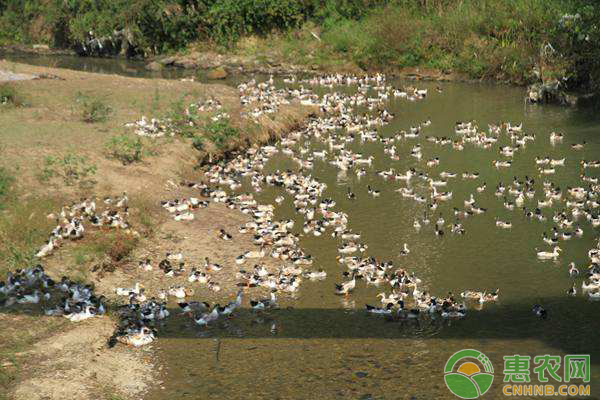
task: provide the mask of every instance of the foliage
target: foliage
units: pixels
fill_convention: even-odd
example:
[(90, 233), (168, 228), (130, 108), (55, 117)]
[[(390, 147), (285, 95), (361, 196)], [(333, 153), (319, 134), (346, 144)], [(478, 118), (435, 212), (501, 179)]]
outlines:
[(186, 106), (183, 98), (172, 103), (171, 104), (164, 118), (168, 121), (171, 130), (176, 134), (187, 138), (191, 138), (195, 136), (195, 133), (198, 128), (198, 124), (200, 119), (197, 108), (193, 104)]
[(115, 135), (109, 139), (105, 147), (109, 157), (117, 159), (125, 165), (128, 164), (141, 161), (143, 157), (143, 146), (140, 136), (123, 135)]
[(47, 156), (44, 161), (44, 165), (42, 171), (38, 177), (42, 181), (47, 181), (55, 177), (59, 177), (67, 186), (71, 186), (78, 182), (82, 186), (94, 183), (91, 177), (95, 174), (97, 169), (95, 165), (89, 164), (86, 157), (77, 155), (72, 153), (68, 153), (62, 157), (52, 156)]
[(0, 84), (0, 106), (13, 106), (18, 107), (27, 105), (24, 98), (20, 92), (16, 89), (14, 85), (7, 83), (3, 83), (5, 84)]
[[(558, 79), (568, 86), (600, 89), (600, 3), (582, 0), (249, 0), (49, 0), (41, 2), (32, 0), (8, 0), (0, 3), (0, 42), (45, 42), (60, 46), (77, 46), (92, 38), (110, 38), (109, 43), (125, 40), (134, 46), (140, 54), (163, 53), (182, 49), (194, 41), (219, 48), (233, 46), (244, 36), (270, 37), (269, 44), (277, 32), (290, 33), (286, 40), (280, 42), (285, 56), (298, 62), (322, 64), (336, 60), (343, 62), (350, 61), (364, 69), (385, 69), (420, 66), (463, 72), (474, 78), (492, 78), (522, 83), (540, 79)], [(314, 26), (321, 41), (301, 29), (306, 26)], [(277, 50), (274, 46), (265, 46), (270, 53)]]
[(204, 137), (200, 136), (195, 136), (193, 139), (192, 144), (195, 149), (199, 151), (203, 151), (205, 143), (204, 142)]
[(231, 139), (239, 137), (239, 132), (236, 128), (232, 127), (228, 118), (209, 118), (204, 127), (205, 135), (215, 146), (218, 150), (224, 150)]
[(91, 123), (102, 122), (106, 121), (112, 112), (112, 108), (100, 97), (78, 93), (76, 101), (81, 106), (81, 114), (83, 122)]
[(31, 197), (25, 200), (17, 198), (17, 196), (7, 196), (4, 200), (6, 211), (0, 214), (0, 274), (4, 274), (7, 269), (21, 268), (25, 265), (30, 265), (35, 260), (34, 255), (39, 247), (47, 237), (53, 222), (44, 217), (57, 206), (51, 199)]

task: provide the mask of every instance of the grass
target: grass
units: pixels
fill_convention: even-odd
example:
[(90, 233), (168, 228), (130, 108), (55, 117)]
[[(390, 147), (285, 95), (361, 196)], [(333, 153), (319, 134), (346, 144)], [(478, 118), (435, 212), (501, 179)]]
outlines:
[(5, 314), (2, 316), (3, 332), (3, 339), (0, 343), (0, 363), (9, 362), (13, 365), (6, 367), (0, 367), (0, 399), (6, 399), (10, 398), (8, 394), (18, 380), (22, 367), (22, 362), (20, 362), (19, 354), (31, 349), (36, 342), (59, 330), (70, 322), (63, 318), (45, 318), (41, 321), (39, 317), (27, 315), (15, 315)]
[(11, 190), (15, 181), (15, 177), (4, 167), (0, 167), (0, 210), (2, 210), (4, 204), (7, 197), (11, 192)]
[[(560, 78), (569, 78), (568, 84), (575, 85), (585, 82), (590, 85), (600, 84), (600, 68), (595, 67), (598, 57), (593, 55), (592, 46), (596, 33), (588, 33), (589, 45), (582, 39), (597, 16), (593, 8), (574, 8), (575, 2), (552, 0), (523, 0), (519, 1), (467, 0), (460, 1), (434, 0), (423, 2), (398, 0), (367, 10), (359, 19), (332, 15), (317, 23), (309, 20), (301, 28), (242, 39), (236, 45), (235, 52), (256, 57), (266, 54), (277, 59), (333, 71), (381, 70), (391, 72), (410, 67), (425, 67), (447, 72), (457, 72), (474, 79), (492, 79), (521, 84), (537, 81), (538, 75), (533, 72), (535, 67), (544, 81)], [(580, 25), (564, 26), (559, 22), (564, 14), (576, 9), (582, 16)], [(542, 52), (549, 42), (556, 52)], [(317, 31), (319, 39), (313, 36)]]
[(81, 111), (81, 118), (83, 122), (90, 123), (105, 122), (109, 117), (113, 111), (110, 105), (107, 104), (104, 98), (88, 94), (78, 93), (76, 97), (76, 102), (80, 105)]
[(195, 136), (198, 129), (200, 118), (196, 107), (190, 106), (186, 106), (183, 97), (170, 104), (169, 108), (163, 117), (170, 122), (171, 128), (176, 135), (186, 138), (192, 138)]
[(2, 276), (9, 270), (33, 264), (36, 260), (34, 254), (46, 239), (53, 226), (53, 221), (47, 220), (46, 215), (57, 208), (57, 201), (47, 198), (32, 197), (26, 200), (19, 199), (15, 193), (5, 204), (5, 209), (0, 216), (0, 276)]
[(116, 159), (120, 161), (125, 165), (141, 161), (144, 154), (144, 148), (141, 137), (123, 134), (111, 137), (106, 144), (105, 147), (107, 154), (110, 158)]
[[(240, 135), (238, 129), (232, 127), (229, 118), (208, 118), (203, 128), (205, 135), (205, 137), (212, 142), (217, 149), (221, 151), (225, 150), (232, 139), (237, 139)], [(194, 143), (194, 147), (196, 147), (198, 143)]]
[(0, 106), (7, 107), (11, 106), (14, 107), (21, 107), (27, 105), (24, 95), (16, 88), (14, 84), (4, 83), (0, 85)]
[(38, 179), (43, 182), (47, 182), (54, 178), (60, 178), (65, 185), (72, 186), (77, 183), (82, 187), (89, 187), (95, 183), (92, 177), (96, 174), (97, 169), (96, 165), (90, 163), (86, 157), (75, 154), (71, 152), (69, 152), (61, 156), (47, 156), (44, 160), (43, 169), (38, 175)]

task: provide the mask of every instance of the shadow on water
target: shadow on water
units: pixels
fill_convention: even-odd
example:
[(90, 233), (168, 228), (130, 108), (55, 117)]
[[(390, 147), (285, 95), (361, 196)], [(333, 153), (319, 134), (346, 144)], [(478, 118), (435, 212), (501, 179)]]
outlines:
[[(485, 305), (482, 310), (470, 309), (464, 319), (445, 319), (438, 315), (431, 316), (423, 312), (418, 319), (394, 319), (368, 313), (362, 309), (333, 309), (284, 307), (258, 312), (246, 308), (238, 309), (231, 318), (222, 318), (207, 327), (198, 326), (177, 308), (170, 308), (171, 316), (157, 326), (159, 339), (191, 339), (216, 338), (257, 339), (261, 338), (280, 339), (404, 339), (408, 338), (461, 340), (465, 339), (536, 340), (566, 353), (579, 354), (591, 354), (593, 364), (600, 364), (600, 343), (597, 339), (600, 325), (595, 304), (581, 297), (569, 298), (565, 296), (560, 298), (546, 298), (542, 301), (548, 312), (548, 319), (540, 319), (531, 312), (531, 305), (539, 302), (539, 298), (531, 298), (531, 303), (502, 303)], [(40, 307), (14, 306), (0, 310), (3, 313), (25, 314), (34, 316), (43, 314)]]

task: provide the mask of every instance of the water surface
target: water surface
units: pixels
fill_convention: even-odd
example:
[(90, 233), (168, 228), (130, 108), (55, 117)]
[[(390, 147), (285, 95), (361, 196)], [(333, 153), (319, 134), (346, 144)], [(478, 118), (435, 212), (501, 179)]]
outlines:
[[(549, 232), (554, 223), (533, 222), (517, 211), (507, 211), (493, 193), (496, 183), (510, 184), (516, 175), (522, 181), (526, 175), (536, 177), (536, 198), (525, 202), (529, 209), (542, 196), (541, 183), (546, 178), (562, 188), (581, 186), (579, 162), (583, 159), (600, 159), (600, 117), (592, 111), (523, 104), (523, 89), (489, 84), (442, 84), (443, 93), (436, 93), (434, 84), (420, 84), (431, 93), (425, 101), (415, 103), (392, 99), (388, 108), (396, 118), (380, 131), (385, 137), (431, 118), (432, 125), (424, 129), (421, 139), (407, 139), (397, 145), (401, 159), (394, 162), (384, 155), (381, 143), (352, 143), (349, 148), (376, 157), (370, 174), (360, 179), (350, 172), (345, 176), (327, 162), (315, 160), (313, 175), (329, 185), (323, 197), (333, 198), (337, 203), (335, 209), (349, 213), (349, 228), (362, 234), (361, 241), (370, 246), (366, 254), (415, 272), (423, 281), (423, 287), (437, 295), (469, 289), (500, 289), (500, 300), (478, 311), (471, 306), (465, 319), (451, 321), (427, 318), (416, 321), (390, 323), (364, 312), (364, 303), (377, 304), (376, 294), (383, 290), (360, 283), (348, 299), (333, 295), (333, 284), (342, 281), (343, 266), (336, 262), (338, 240), (327, 234), (321, 237), (303, 236), (300, 245), (315, 258), (314, 268), (324, 268), (329, 274), (325, 281), (303, 283), (296, 299), (280, 298), (281, 308), (260, 316), (243, 309), (236, 317), (204, 330), (180, 319), (169, 320), (154, 345), (165, 368), (163, 388), (150, 395), (149, 399), (454, 399), (443, 383), (442, 369), (449, 356), (462, 348), (475, 348), (487, 354), (496, 370), (495, 381), (486, 398), (501, 398), (503, 356), (517, 354), (592, 354), (592, 399), (600, 392), (600, 352), (598, 306), (579, 293), (574, 299), (565, 294), (573, 281), (567, 274), (567, 264), (574, 260), (581, 269), (590, 262), (585, 254), (595, 243), (597, 232), (585, 221), (579, 220), (585, 236), (560, 243), (564, 251), (558, 262), (536, 260), (534, 248), (547, 249), (541, 238), (542, 232)], [(480, 172), (479, 180), (450, 179), (448, 190), (453, 190), (454, 198), (437, 209), (450, 223), (452, 207), (463, 208), (463, 201), (473, 192), (478, 206), (488, 208), (488, 213), (462, 221), (467, 234), (436, 237), (429, 226), (417, 233), (412, 223), (427, 207), (401, 197), (394, 189), (404, 185), (394, 181), (385, 181), (371, 172), (392, 167), (401, 173), (412, 167), (430, 172)], [(502, 121), (523, 122), (525, 132), (536, 134), (536, 140), (515, 155), (511, 169), (493, 169), (491, 161), (500, 157), (497, 144), (489, 151), (467, 145), (462, 153), (424, 141), (424, 135), (455, 137), (454, 122), (474, 119), (482, 127)], [(182, 78), (194, 72), (172, 68), (159, 72), (145, 71), (143, 62), (125, 60), (3, 54), (10, 61), (140, 77)], [(269, 203), (282, 193), (287, 199), (277, 210), (276, 218), (295, 218), (297, 227), (303, 226), (282, 189), (266, 187), (257, 197), (260, 202)], [(536, 173), (534, 157), (566, 158), (566, 167), (558, 167), (556, 175), (545, 178)], [(297, 168), (287, 156), (277, 155), (270, 160), (266, 170)], [(539, 320), (529, 311), (535, 303), (543, 304), (550, 312), (548, 320)], [(548, 137), (551, 130), (565, 134), (563, 145), (551, 146)], [(423, 147), (423, 160), (418, 162), (408, 154), (416, 142)], [(504, 230), (495, 227), (495, 218), (513, 222), (513, 229)], [(424, 161), (437, 156), (442, 161), (439, 167), (425, 168)], [(571, 151), (569, 143), (587, 141), (584, 151)], [(367, 195), (367, 184), (381, 191), (381, 197), (375, 199)], [(411, 250), (410, 256), (399, 257), (400, 248), (406, 242)], [(344, 196), (349, 186), (358, 197), (352, 202)], [(488, 190), (478, 195), (474, 189), (486, 181)], [(311, 149), (326, 148), (321, 142), (310, 142)], [(599, 176), (599, 170), (589, 169), (587, 175)], [(556, 206), (543, 212), (551, 218)], [(511, 144), (505, 135), (499, 145)], [(579, 289), (582, 277), (575, 280)]]
[[(477, 311), (472, 304), (465, 320), (424, 319), (394, 324), (364, 312), (364, 303), (377, 304), (376, 294), (384, 290), (359, 282), (356, 291), (347, 298), (334, 295), (333, 284), (341, 281), (345, 267), (335, 262), (340, 241), (327, 234), (320, 237), (304, 234), (300, 244), (329, 275), (323, 282), (303, 282), (296, 299), (281, 299), (282, 309), (260, 316), (244, 310), (235, 318), (205, 330), (184, 324), (169, 324), (161, 333), (157, 346), (167, 367), (166, 382), (155, 398), (275, 398), (286, 399), (341, 398), (422, 399), (453, 398), (443, 383), (442, 370), (448, 356), (463, 348), (475, 348), (489, 356), (496, 370), (496, 381), (485, 398), (500, 398), (504, 354), (592, 354), (592, 393), (598, 393), (600, 344), (597, 339), (599, 303), (591, 303), (586, 296), (567, 297), (566, 291), (574, 281), (567, 274), (567, 264), (574, 260), (581, 269), (588, 265), (587, 250), (595, 246), (597, 232), (583, 219), (578, 220), (585, 236), (560, 243), (563, 253), (557, 262), (536, 260), (536, 248), (547, 249), (541, 234), (550, 231), (557, 206), (543, 211), (550, 219), (544, 223), (527, 219), (521, 211), (507, 211), (494, 193), (498, 181), (508, 186), (516, 175), (522, 181), (526, 175), (536, 179), (536, 197), (524, 203), (530, 210), (543, 195), (542, 181), (548, 180), (563, 188), (581, 186), (579, 161), (600, 158), (599, 117), (588, 112), (549, 106), (524, 105), (522, 89), (498, 85), (450, 83), (442, 85), (443, 93), (436, 93), (434, 84), (418, 85), (429, 88), (429, 98), (418, 103), (392, 99), (388, 107), (396, 118), (380, 131), (385, 137), (431, 118), (432, 124), (424, 129), (420, 139), (406, 139), (397, 145), (401, 159), (393, 162), (383, 152), (383, 144), (355, 140), (348, 148), (376, 158), (368, 175), (359, 179), (350, 171), (343, 175), (331, 164), (316, 159), (312, 175), (329, 185), (322, 197), (336, 200), (336, 209), (349, 213), (349, 226), (369, 247), (365, 255), (393, 261), (395, 265), (415, 272), (423, 281), (423, 287), (439, 296), (468, 289), (500, 289), (500, 300)], [(477, 180), (448, 179), (453, 199), (441, 205), (432, 219), (441, 213), (447, 222), (453, 222), (452, 207), (463, 208), (463, 201), (473, 192), (479, 206), (489, 209), (487, 213), (461, 221), (467, 234), (435, 236), (431, 225), (417, 232), (412, 223), (427, 208), (393, 191), (404, 184), (384, 180), (373, 172), (393, 167), (399, 173), (413, 166), (432, 175), (444, 171), (480, 173)], [(426, 135), (454, 137), (454, 122), (475, 119), (481, 128), (502, 121), (523, 122), (524, 132), (536, 134), (536, 140), (528, 143), (525, 150), (516, 152), (511, 169), (492, 168), (493, 159), (502, 159), (497, 147), (512, 144), (506, 135), (488, 151), (468, 145), (461, 152), (424, 141)], [(282, 193), (287, 199), (276, 212), (276, 218), (294, 218), (301, 229), (303, 220), (298, 218), (284, 190), (267, 187), (256, 198), (263, 203), (270, 203)], [(534, 157), (566, 158), (566, 165), (548, 178), (538, 175)], [(290, 159), (281, 153), (268, 162), (266, 171), (296, 169)], [(544, 304), (551, 317), (541, 321), (531, 313), (532, 304)], [(549, 141), (550, 131), (562, 132), (565, 137), (563, 145), (552, 146)], [(416, 142), (422, 145), (424, 159), (418, 162), (408, 154)], [(512, 222), (514, 228), (506, 230), (495, 227), (495, 218)], [(425, 160), (440, 157), (440, 167), (426, 168)], [(367, 195), (367, 184), (381, 191), (379, 199)], [(584, 151), (572, 151), (569, 144), (587, 141)], [(398, 255), (405, 241), (412, 252), (404, 258)], [(310, 141), (313, 150), (327, 148), (322, 142)], [(349, 186), (358, 198), (350, 201), (345, 194)], [(474, 189), (486, 181), (487, 190), (480, 194)], [(599, 176), (598, 170), (588, 169), (587, 175)], [(575, 279), (579, 290), (582, 278)]]

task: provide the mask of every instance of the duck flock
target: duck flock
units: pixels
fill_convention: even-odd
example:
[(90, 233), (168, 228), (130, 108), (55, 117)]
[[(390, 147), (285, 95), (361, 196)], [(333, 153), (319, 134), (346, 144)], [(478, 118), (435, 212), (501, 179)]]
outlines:
[[(532, 258), (558, 261), (561, 257), (561, 242), (584, 236), (582, 224), (600, 227), (599, 204), (600, 185), (590, 170), (600, 167), (600, 161), (581, 159), (578, 165), (569, 165), (564, 158), (536, 157), (531, 176), (515, 177), (509, 182), (483, 182), (478, 171), (437, 171), (444, 161), (434, 152), (427, 154), (422, 145), (423, 139), (439, 149), (490, 151), (498, 155), (491, 166), (499, 170), (511, 170), (514, 154), (523, 153), (532, 142), (544, 140), (574, 152), (584, 150), (586, 143), (563, 144), (564, 135), (554, 132), (545, 137), (528, 133), (522, 123), (500, 122), (481, 127), (474, 121), (457, 121), (450, 136), (435, 136), (429, 132), (432, 121), (427, 120), (385, 136), (380, 130), (395, 118), (388, 108), (391, 101), (428, 101), (428, 89), (390, 86), (383, 74), (362, 77), (337, 74), (307, 79), (285, 78), (283, 88), (277, 88), (272, 78), (266, 82), (249, 81), (238, 86), (244, 118), (258, 119), (277, 112), (282, 105), (298, 102), (319, 110), (302, 127), (291, 132), (276, 145), (256, 146), (211, 166), (197, 182), (181, 182), (182, 187), (198, 191), (192, 197), (166, 200), (160, 204), (175, 220), (188, 224), (216, 202), (246, 214), (251, 220), (239, 228), (239, 234), (252, 234), (256, 250), (244, 252), (232, 258), (231, 265), (221, 266), (206, 259), (203, 268), (188, 267), (181, 254), (168, 253), (157, 265), (166, 278), (186, 275), (188, 285), (174, 285), (147, 299), (144, 287), (138, 284), (130, 288), (116, 288), (116, 294), (128, 297), (129, 301), (117, 309), (121, 322), (110, 343), (121, 342), (138, 346), (154, 341), (156, 323), (171, 315), (167, 307), (169, 296), (176, 299), (181, 313), (191, 316), (197, 325), (204, 327), (222, 318), (230, 318), (243, 304), (246, 287), (262, 287), (267, 294), (262, 298), (249, 299), (249, 308), (259, 311), (277, 307), (278, 295), (294, 297), (303, 281), (324, 279), (333, 272), (314, 267), (315, 261), (300, 245), (302, 236), (329, 235), (337, 240), (338, 282), (331, 291), (345, 299), (361, 284), (377, 286), (382, 290), (365, 309), (367, 313), (380, 314), (391, 320), (430, 318), (464, 318), (469, 308), (480, 309), (483, 304), (498, 300), (500, 287), (483, 290), (465, 289), (459, 293), (433, 294), (415, 273), (396, 264), (413, 255), (408, 242), (399, 247), (397, 260), (382, 260), (361, 241), (361, 234), (350, 229), (350, 216), (327, 195), (328, 186), (317, 177), (324, 162), (336, 169), (339, 177), (370, 175), (386, 186), (393, 185), (400, 201), (418, 205), (422, 211), (414, 217), (413, 227), (419, 234), (446, 235), (469, 235), (463, 221), (490, 212), (492, 205), (523, 215), (532, 222), (553, 222), (551, 231), (542, 235), (540, 246), (532, 250)], [(58, 285), (45, 275), (40, 265), (10, 274), (0, 287), (5, 306), (24, 302), (36, 303), (51, 298), (50, 288), (58, 288), (61, 299), (56, 308), (46, 309), (47, 315), (63, 315), (75, 322), (106, 311), (101, 297), (96, 297), (90, 287), (72, 283), (65, 277)], [(93, 200), (87, 199), (61, 211), (57, 217), (59, 224), (36, 256), (46, 257), (64, 240), (76, 240), (83, 235), (85, 223), (127, 230), (127, 201), (125, 196), (106, 200), (107, 209), (99, 213)], [(589, 266), (569, 264), (567, 273), (574, 281), (565, 294), (573, 296), (579, 292), (574, 279), (581, 279), (581, 291), (590, 299), (600, 299), (600, 241), (595, 240), (596, 246), (588, 250)], [(211, 272), (234, 266), (238, 269), (234, 272), (240, 291), (226, 306), (193, 300), (194, 286), (203, 285), (214, 291), (220, 291), (220, 285), (211, 276)], [(374, 170), (375, 156), (351, 150), (355, 143), (374, 143), (382, 146), (385, 165), (393, 166), (395, 161), (410, 160), (412, 165), (404, 170)], [(160, 136), (173, 133), (168, 121), (142, 119), (134, 124), (139, 135)], [(577, 186), (561, 188), (551, 180), (559, 168), (578, 168), (580, 180)], [(462, 180), (475, 181), (477, 187), (462, 200), (462, 207), (449, 207), (450, 200), (455, 199), (451, 186)], [(382, 192), (371, 185), (357, 193), (348, 183), (343, 193), (350, 201), (361, 201), (362, 197), (379, 198)], [(194, 109), (213, 113), (216, 119), (224, 113), (219, 102), (211, 100), (190, 105)], [(294, 169), (269, 171), (267, 164), (276, 156), (285, 156), (295, 164)], [(297, 218), (277, 221), (275, 211), (285, 203), (292, 204)], [(278, 192), (272, 204), (260, 204), (257, 198), (266, 187)], [(494, 193), (498, 204), (479, 204), (478, 197), (489, 190)], [(236, 232), (221, 230), (215, 233), (221, 240), (235, 240)], [(549, 314), (542, 305), (534, 304), (531, 312), (543, 319)], [(512, 221), (496, 218), (494, 224), (500, 229), (512, 229)], [(153, 271), (155, 265), (149, 258), (138, 262), (143, 271)], [(281, 265), (278, 269), (267, 268), (264, 262), (269, 257)]]

